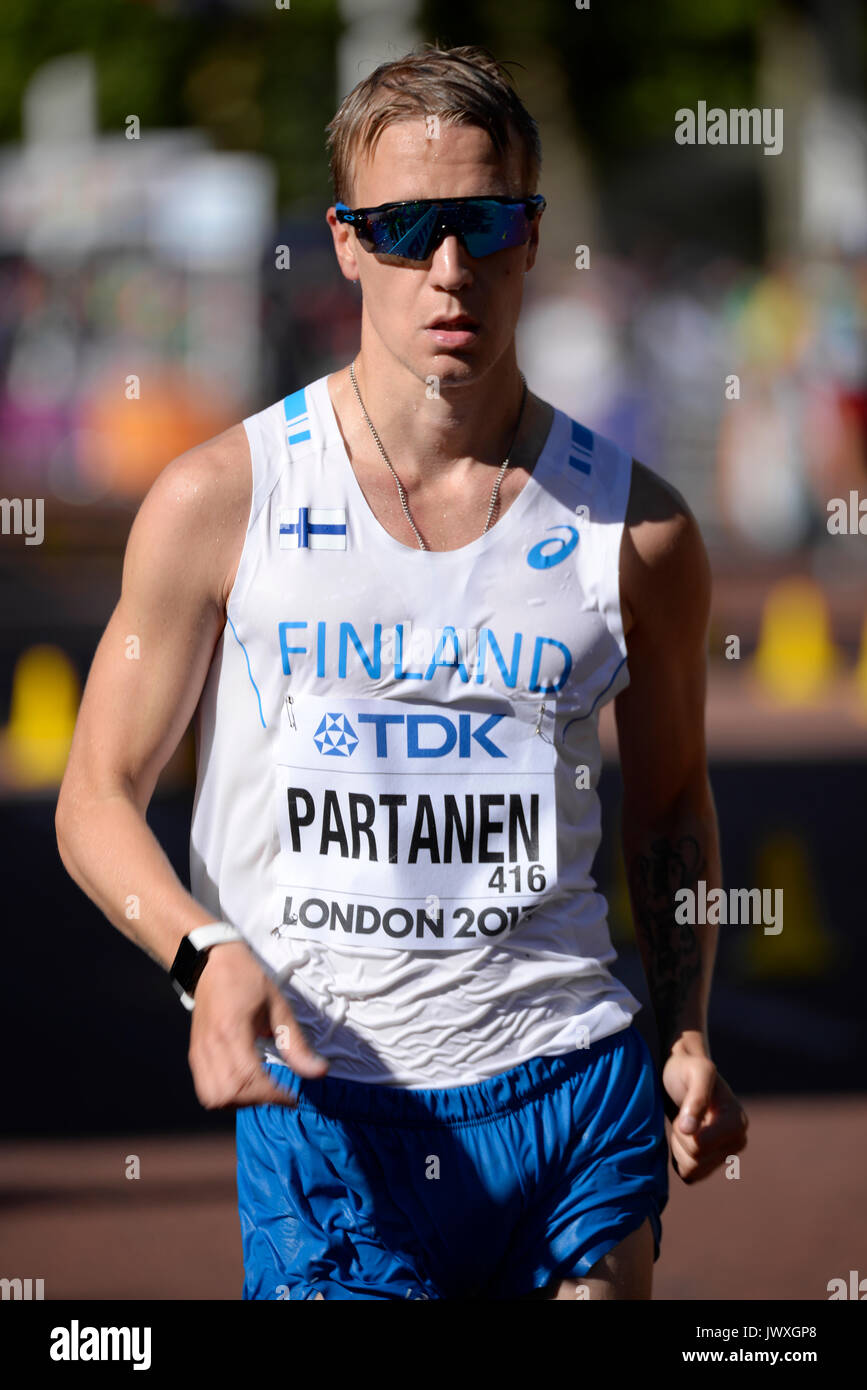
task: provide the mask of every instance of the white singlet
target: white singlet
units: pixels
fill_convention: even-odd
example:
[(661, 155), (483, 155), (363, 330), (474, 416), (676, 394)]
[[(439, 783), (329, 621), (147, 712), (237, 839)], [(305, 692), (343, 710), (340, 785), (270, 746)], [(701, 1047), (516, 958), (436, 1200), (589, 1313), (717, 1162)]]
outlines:
[(269, 975), (277, 980), (313, 1044), (329, 1058), (333, 1076), (415, 1089), (476, 1083), (535, 1056), (566, 1053), (629, 1026), (640, 1004), (607, 968), (614, 959), (605, 902), (590, 874), (600, 837), (598, 712), (629, 682), (619, 600), (619, 550), (631, 478), (631, 456), (558, 410), (531, 476), (498, 522), (472, 543), (448, 552), (422, 551), (394, 539), (375, 517), (352, 471), (324, 377), (244, 421), (252, 459), (252, 504), (237, 576), (195, 721), (198, 774), (191, 834), (191, 892), (220, 919), (234, 922)]

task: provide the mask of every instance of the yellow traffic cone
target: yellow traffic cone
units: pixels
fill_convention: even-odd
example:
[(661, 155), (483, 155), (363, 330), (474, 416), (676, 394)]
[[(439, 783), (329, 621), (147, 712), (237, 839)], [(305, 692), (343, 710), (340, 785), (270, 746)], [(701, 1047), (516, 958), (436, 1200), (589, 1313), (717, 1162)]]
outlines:
[(615, 949), (619, 951), (635, 945), (631, 901), (625, 867), (623, 854), (619, 846), (620, 838), (619, 829), (613, 841), (617, 847), (613, 856), (612, 875), (607, 895), (609, 933)]
[(821, 695), (836, 673), (840, 661), (831, 636), (827, 604), (822, 590), (809, 578), (793, 577), (777, 584), (766, 599), (753, 669), (764, 692), (781, 703), (793, 705), (810, 703)]
[[(775, 907), (780, 895), (782, 912), (774, 925), (752, 923), (729, 928), (743, 933), (740, 957), (744, 974), (750, 979), (771, 979), (820, 978), (832, 967), (839, 947), (826, 926), (820, 904), (806, 841), (792, 831), (773, 833), (760, 844), (756, 857), (755, 882), (781, 892), (772, 891), (769, 903)], [(767, 934), (764, 929), (765, 925), (771, 926)]]
[(39, 645), (26, 650), (18, 659), (13, 675), (10, 719), (4, 734), (7, 773), (14, 785), (24, 788), (58, 785), (65, 769), (79, 704), (80, 689), (76, 671), (66, 654), (57, 646)]
[(853, 674), (853, 678), (856, 706), (856, 713), (861, 722), (867, 723), (867, 617), (865, 617), (863, 627), (859, 654)]

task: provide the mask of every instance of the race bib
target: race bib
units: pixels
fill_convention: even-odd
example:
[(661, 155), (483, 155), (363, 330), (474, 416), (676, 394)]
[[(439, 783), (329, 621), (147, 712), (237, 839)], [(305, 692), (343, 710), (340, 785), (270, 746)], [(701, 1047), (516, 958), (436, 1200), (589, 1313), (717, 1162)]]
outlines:
[(286, 698), (281, 711), (276, 774), (280, 846), (274, 934), (345, 946), (361, 945), (431, 951), (469, 949), (508, 937), (557, 882), (557, 844), (554, 782), (555, 748), (529, 717), (386, 699), (352, 699), (303, 695)]

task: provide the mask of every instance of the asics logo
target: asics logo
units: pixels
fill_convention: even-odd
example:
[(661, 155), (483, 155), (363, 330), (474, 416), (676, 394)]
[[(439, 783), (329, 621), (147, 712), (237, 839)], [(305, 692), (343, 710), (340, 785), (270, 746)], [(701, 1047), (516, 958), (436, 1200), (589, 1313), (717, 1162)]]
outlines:
[(568, 539), (558, 536), (551, 536), (539, 542), (528, 551), (527, 562), (531, 567), (541, 570), (549, 568), (563, 562), (575, 549), (580, 538), (577, 528), (563, 524), (547, 528), (552, 531), (565, 531), (569, 533)]

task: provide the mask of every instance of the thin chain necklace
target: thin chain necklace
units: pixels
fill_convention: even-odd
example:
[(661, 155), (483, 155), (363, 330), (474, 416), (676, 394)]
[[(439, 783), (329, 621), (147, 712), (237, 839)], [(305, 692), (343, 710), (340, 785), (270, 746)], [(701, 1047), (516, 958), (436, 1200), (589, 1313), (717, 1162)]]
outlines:
[[(416, 537), (420, 549), (424, 550), (428, 549), (415, 523), (410, 511), (405, 490), (364, 407), (356, 380), (353, 361), (350, 365), (350, 379), (362, 412), (379, 450), (395, 481), (404, 514)], [(511, 442), (508, 454), (501, 466), (493, 487), (483, 534), (488, 531), (498, 499), (501, 482), (509, 465), (511, 453), (522, 421), (527, 394), (527, 385), (523, 374), (519, 372), (523, 385), (521, 404), (518, 420)]]

